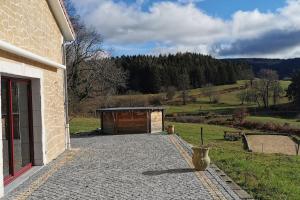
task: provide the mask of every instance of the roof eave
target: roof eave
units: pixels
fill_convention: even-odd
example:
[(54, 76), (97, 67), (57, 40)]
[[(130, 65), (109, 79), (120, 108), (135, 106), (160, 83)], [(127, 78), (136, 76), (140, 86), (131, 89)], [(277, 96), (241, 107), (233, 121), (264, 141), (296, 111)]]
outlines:
[(47, 0), (50, 7), (55, 17), (60, 28), (64, 37), (65, 41), (71, 41), (75, 40), (75, 34), (71, 23), (69, 19), (65, 9), (62, 1), (60, 0)]

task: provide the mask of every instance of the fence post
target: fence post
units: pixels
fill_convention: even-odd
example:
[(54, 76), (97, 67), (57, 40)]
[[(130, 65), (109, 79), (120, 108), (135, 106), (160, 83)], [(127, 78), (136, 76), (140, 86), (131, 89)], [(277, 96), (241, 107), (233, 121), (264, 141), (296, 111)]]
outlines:
[(201, 127), (201, 144), (203, 145), (204, 144), (203, 137), (203, 127)]

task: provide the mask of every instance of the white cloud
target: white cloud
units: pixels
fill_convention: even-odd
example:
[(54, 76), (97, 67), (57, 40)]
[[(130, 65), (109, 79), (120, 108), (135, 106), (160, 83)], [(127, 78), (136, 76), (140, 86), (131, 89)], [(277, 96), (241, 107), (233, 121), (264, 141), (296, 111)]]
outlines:
[[(145, 0), (136, 0), (134, 4), (130, 5), (109, 0), (73, 0), (75, 6), (84, 19), (87, 24), (96, 27), (102, 34), (106, 42), (112, 45), (125, 45), (147, 43), (152, 42), (158, 44), (157, 47), (153, 48), (153, 52), (194, 51), (204, 53), (210, 53), (221, 56), (224, 51), (230, 52), (233, 56), (273, 56), (279, 57), (300, 56), (298, 46), (291, 46), (292, 51), (287, 51), (286, 45), (283, 49), (277, 48), (275, 53), (271, 48), (269, 52), (258, 51), (258, 55), (253, 48), (259, 48), (259, 45), (253, 47), (250, 53), (243, 51), (244, 46), (242, 42), (247, 41), (247, 45), (252, 40), (260, 41), (262, 46), (265, 45), (259, 39), (277, 32), (287, 31), (294, 32), (300, 31), (300, 0), (288, 0), (286, 6), (272, 13), (270, 12), (263, 13), (258, 10), (248, 11), (238, 11), (232, 15), (231, 20), (225, 20), (208, 15), (200, 9), (196, 7), (195, 2), (200, 0), (191, 0), (163, 1), (152, 4), (147, 11), (140, 9)], [(236, 52), (227, 50), (234, 47)], [(290, 44), (290, 41), (284, 40), (286, 44)], [(288, 33), (282, 36), (288, 37)]]

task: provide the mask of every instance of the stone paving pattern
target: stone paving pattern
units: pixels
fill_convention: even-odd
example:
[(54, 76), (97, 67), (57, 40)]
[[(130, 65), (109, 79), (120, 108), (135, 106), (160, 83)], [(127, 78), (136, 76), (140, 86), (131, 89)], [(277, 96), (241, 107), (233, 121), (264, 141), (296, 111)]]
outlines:
[[(239, 186), (235, 183), (222, 171), (215, 165), (211, 164), (209, 168), (205, 171), (205, 175), (214, 183), (219, 190), (225, 197), (227, 199), (242, 199), (253, 200), (253, 198), (245, 191)], [(193, 153), (191, 148), (192, 146), (176, 135), (173, 136), (177, 138), (177, 140), (189, 155), (191, 158)], [(221, 179), (220, 175), (224, 175)], [(224, 182), (229, 180), (229, 183)]]
[[(164, 135), (155, 135), (144, 134), (140, 135), (93, 136), (72, 139), (72, 147), (81, 149), (77, 151), (68, 151), (40, 171), (17, 189), (9, 194), (5, 199), (95, 199), (197, 199), (210, 200), (212, 198), (208, 190), (200, 181), (176, 148), (170, 141), (168, 136)], [(221, 192), (229, 199), (235, 199), (232, 194), (227, 193), (224, 189)], [(214, 184), (219, 184), (213, 177), (215, 175), (206, 171)], [(221, 184), (216, 187), (222, 187)]]

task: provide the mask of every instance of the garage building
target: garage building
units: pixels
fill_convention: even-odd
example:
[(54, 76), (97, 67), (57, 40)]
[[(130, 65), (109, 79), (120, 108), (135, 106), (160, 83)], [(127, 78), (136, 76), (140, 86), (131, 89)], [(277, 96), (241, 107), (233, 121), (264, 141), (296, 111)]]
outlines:
[(158, 133), (164, 131), (164, 108), (160, 107), (123, 107), (119, 108), (112, 108), (100, 109), (96, 111), (101, 116), (101, 129), (103, 133), (108, 134), (123, 134), (146, 133)]

